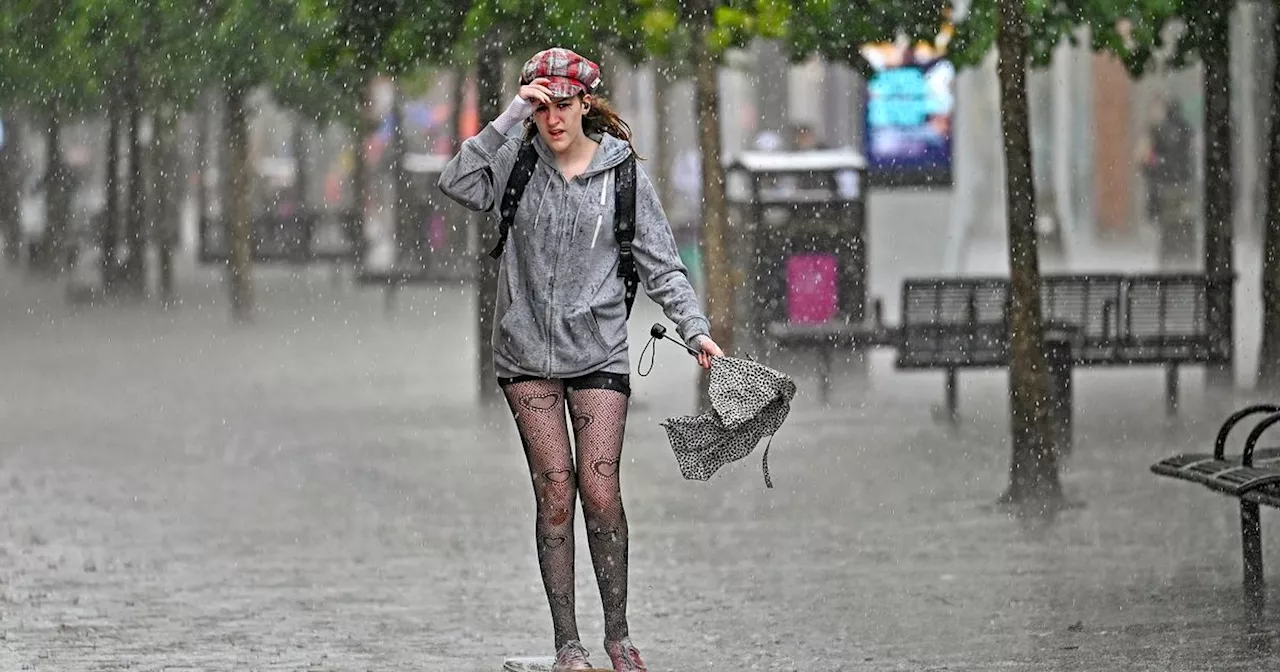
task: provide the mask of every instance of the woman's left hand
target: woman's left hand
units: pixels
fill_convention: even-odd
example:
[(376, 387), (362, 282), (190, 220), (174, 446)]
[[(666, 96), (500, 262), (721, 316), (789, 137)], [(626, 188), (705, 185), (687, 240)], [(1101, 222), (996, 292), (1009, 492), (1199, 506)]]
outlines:
[(718, 345), (708, 336), (703, 336), (698, 339), (698, 346), (701, 351), (697, 357), (699, 365), (706, 369), (711, 367), (712, 357), (723, 357), (724, 353)]

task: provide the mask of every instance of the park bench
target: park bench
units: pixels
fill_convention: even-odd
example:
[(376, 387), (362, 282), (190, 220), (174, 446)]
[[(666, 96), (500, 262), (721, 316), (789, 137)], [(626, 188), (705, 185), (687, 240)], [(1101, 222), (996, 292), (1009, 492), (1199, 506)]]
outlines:
[[(1162, 365), (1166, 367), (1166, 408), (1170, 414), (1177, 412), (1179, 367), (1231, 361), (1230, 331), (1213, 329), (1208, 320), (1208, 294), (1218, 290), (1217, 279), (1198, 274), (1083, 274), (1044, 276), (1041, 289), (1042, 316), (1047, 338), (1069, 348), (1071, 367)], [(828, 324), (802, 325), (773, 322), (767, 331), (776, 344), (825, 349), (819, 371), (822, 400), (827, 401), (832, 350), (847, 347), (887, 346), (897, 349), (896, 366), (899, 370), (941, 369), (945, 371), (946, 415), (955, 418), (959, 370), (1008, 366), (1010, 336), (1009, 311), (1011, 284), (1007, 277), (955, 277), (947, 278), (908, 278), (902, 284), (900, 326), (884, 326), (877, 306), (871, 319), (861, 322), (836, 321)]]
[[(1251, 600), (1261, 601), (1264, 584), (1260, 518), (1260, 506), (1280, 508), (1280, 448), (1258, 448), (1257, 444), (1265, 431), (1272, 426), (1280, 423), (1280, 404), (1257, 404), (1234, 412), (1219, 429), (1212, 453), (1178, 454), (1151, 465), (1151, 471), (1158, 475), (1200, 484), (1213, 491), (1239, 500), (1241, 520), (1245, 596)], [(1242, 452), (1235, 456), (1227, 456), (1226, 446), (1229, 435), (1235, 427), (1250, 417), (1264, 415), (1263, 419), (1255, 424), (1245, 440)]]
[[(1165, 405), (1170, 414), (1177, 412), (1178, 376), (1180, 366), (1230, 361), (1230, 342), (1208, 324), (1208, 293), (1214, 290), (1214, 281), (1207, 276), (1194, 274), (1085, 275), (1045, 275), (1041, 287), (1042, 318), (1047, 330), (1056, 331), (1070, 342), (1072, 367), (1159, 365), (1166, 366)], [(904, 281), (902, 299), (902, 324), (897, 363), (899, 369), (946, 369), (947, 413), (955, 415), (957, 374), (963, 368), (1000, 367), (1008, 365), (1010, 281), (1004, 278), (929, 278)]]
[[(351, 213), (341, 213), (327, 217), (314, 210), (303, 210), (287, 215), (272, 213), (259, 214), (252, 219), (250, 244), (251, 258), (255, 264), (305, 265), (316, 261), (333, 264), (356, 262), (363, 252), (361, 239), (348, 222)], [(201, 264), (224, 264), (229, 259), (230, 235), (223, 220), (206, 216), (201, 218), (198, 228), (198, 258)], [(326, 226), (337, 231), (340, 239), (337, 245), (317, 245), (317, 232)]]
[(371, 253), (360, 257), (353, 279), (358, 287), (382, 289), (386, 313), (392, 313), (399, 290), (415, 286), (433, 286), (476, 281), (482, 263), (492, 263), (487, 257), (481, 262), (477, 252), (471, 249), (468, 233), (483, 216), (467, 211), (439, 191), (437, 184), (452, 155), (429, 152), (405, 152), (401, 161), (405, 183), (404, 194), (393, 217), (392, 251), (389, 255)]
[(477, 271), (476, 264), (455, 260), (452, 264), (403, 266), (380, 268), (357, 267), (354, 279), (357, 285), (363, 287), (380, 287), (383, 291), (383, 306), (385, 314), (389, 316), (394, 312), (399, 291), (405, 287), (429, 285), (434, 286), (470, 283), (476, 281)]
[(865, 319), (855, 321), (847, 318), (818, 323), (793, 323), (774, 321), (767, 325), (766, 332), (775, 344), (813, 351), (818, 354), (818, 381), (821, 399), (825, 404), (830, 396), (832, 372), (835, 354), (840, 351), (855, 351), (871, 347), (896, 345), (898, 338), (898, 330), (883, 323), (883, 304), (877, 299), (872, 306), (871, 314)]

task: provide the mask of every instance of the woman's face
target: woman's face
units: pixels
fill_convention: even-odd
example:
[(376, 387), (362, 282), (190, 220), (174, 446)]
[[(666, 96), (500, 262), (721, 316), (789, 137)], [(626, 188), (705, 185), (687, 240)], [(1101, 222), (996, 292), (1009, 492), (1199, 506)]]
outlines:
[(573, 97), (556, 100), (549, 104), (539, 102), (534, 109), (534, 120), (543, 139), (556, 153), (562, 152), (575, 142), (583, 133), (583, 120), (589, 103), (582, 97)]

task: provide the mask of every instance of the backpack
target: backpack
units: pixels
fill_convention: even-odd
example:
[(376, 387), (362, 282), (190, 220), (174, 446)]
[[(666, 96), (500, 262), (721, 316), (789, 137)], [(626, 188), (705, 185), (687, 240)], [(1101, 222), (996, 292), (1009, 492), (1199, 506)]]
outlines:
[[(614, 188), (615, 204), (614, 232), (620, 246), (618, 274), (624, 280), (625, 290), (626, 316), (630, 317), (639, 282), (632, 249), (635, 230), (635, 186), (636, 180), (634, 155), (629, 155), (618, 167)], [(489, 255), (496, 260), (502, 255), (517, 208), (526, 186), (533, 174), (538, 158), (536, 150), (531, 142), (526, 141), (521, 145), (500, 206), (501, 217), (498, 242)]]

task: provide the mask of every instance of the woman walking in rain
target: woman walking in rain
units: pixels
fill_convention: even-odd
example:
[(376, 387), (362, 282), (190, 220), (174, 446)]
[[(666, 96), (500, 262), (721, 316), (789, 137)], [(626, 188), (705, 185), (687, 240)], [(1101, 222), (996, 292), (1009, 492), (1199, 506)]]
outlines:
[(638, 281), (662, 309), (705, 368), (722, 351), (709, 337), (709, 325), (679, 257), (674, 238), (652, 183), (636, 163), (629, 128), (595, 93), (601, 82), (598, 65), (567, 49), (555, 48), (536, 53), (522, 68), (519, 92), (503, 113), (462, 145), (439, 179), (440, 190), (469, 209), (500, 214), (500, 242), (491, 255), (500, 258), (499, 287), (491, 345), (500, 386), (512, 412), (530, 470), (536, 502), (535, 546), (552, 618), (557, 671), (592, 668), (575, 622), (574, 513), (580, 492), (590, 554), (603, 604), (605, 635), (603, 644), (616, 672), (647, 670), (627, 631), (628, 528), (620, 492), (619, 469), (630, 391), (627, 321)]

